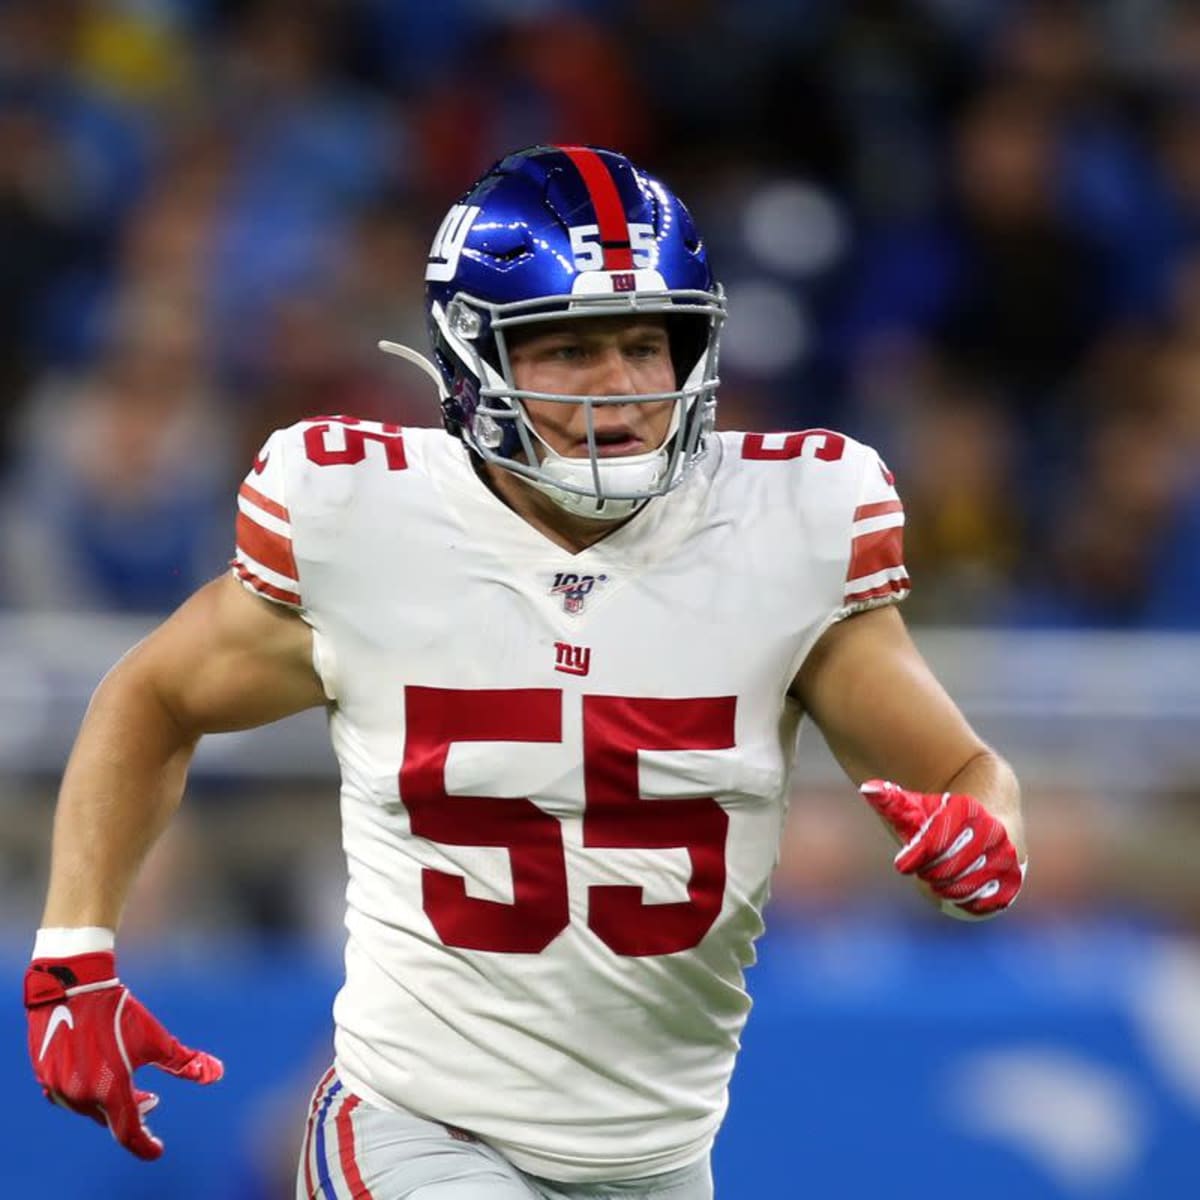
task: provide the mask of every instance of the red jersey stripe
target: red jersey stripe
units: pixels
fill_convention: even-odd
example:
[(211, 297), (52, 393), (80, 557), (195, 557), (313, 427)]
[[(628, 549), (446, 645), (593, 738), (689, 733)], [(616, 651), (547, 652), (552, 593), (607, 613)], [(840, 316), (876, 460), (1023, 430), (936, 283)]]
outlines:
[(884, 570), (903, 567), (903, 531), (901, 526), (893, 526), (857, 536), (852, 542), (852, 552), (846, 580), (855, 580)]
[(854, 511), (853, 520), (857, 521), (888, 514), (903, 511), (903, 503), (897, 499), (876, 502), (860, 506)]
[(244, 482), (239, 489), (239, 494), (271, 515), (285, 521), (291, 521), (287, 508), (263, 494), (249, 484)]
[(291, 540), (283, 535), (259, 525), (243, 512), (239, 511), (236, 521), (236, 539), (238, 548), (262, 565), (292, 581), (298, 581), (298, 574), (293, 552)]
[(614, 181), (599, 154), (589, 148), (577, 146), (559, 146), (579, 171), (587, 188), (596, 216), (603, 255), (604, 270), (633, 270), (634, 266), (627, 218)]
[(345, 1180), (351, 1191), (352, 1200), (372, 1200), (372, 1194), (365, 1184), (357, 1164), (353, 1129), (351, 1121), (352, 1113), (360, 1102), (359, 1096), (349, 1095), (341, 1106), (336, 1119), (336, 1126), (339, 1158)]
[(906, 575), (903, 579), (890, 580), (881, 585), (859, 592), (847, 592), (844, 597), (845, 603), (856, 603), (873, 599), (886, 597), (892, 595), (902, 595), (911, 590), (909, 580)]
[(239, 578), (248, 583), (255, 590), (265, 596), (296, 607), (302, 607), (302, 602), (299, 593), (280, 588), (262, 579), (251, 571), (242, 563), (235, 560), (233, 566)]

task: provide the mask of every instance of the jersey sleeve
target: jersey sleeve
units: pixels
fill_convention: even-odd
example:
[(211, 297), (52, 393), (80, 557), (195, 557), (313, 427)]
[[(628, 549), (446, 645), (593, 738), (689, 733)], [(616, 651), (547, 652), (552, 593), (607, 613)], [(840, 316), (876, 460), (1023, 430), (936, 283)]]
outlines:
[(278, 430), (267, 440), (238, 491), (236, 527), (236, 553), (230, 564), (234, 574), (247, 589), (267, 600), (297, 610), (303, 607), (299, 577), (292, 542), (292, 528), (286, 492), (286, 469), (284, 438)]
[(904, 563), (903, 546), (904, 508), (894, 485), (894, 477), (876, 453), (867, 448), (865, 465), (852, 518), (849, 555), (839, 619), (872, 608), (901, 601), (910, 592), (910, 580)]

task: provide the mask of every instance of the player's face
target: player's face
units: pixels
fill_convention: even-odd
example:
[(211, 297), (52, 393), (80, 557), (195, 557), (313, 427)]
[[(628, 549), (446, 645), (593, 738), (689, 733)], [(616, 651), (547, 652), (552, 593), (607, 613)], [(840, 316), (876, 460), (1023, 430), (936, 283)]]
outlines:
[[(518, 389), (569, 395), (600, 396), (661, 393), (676, 389), (667, 331), (662, 317), (631, 317), (573, 318), (537, 326), (536, 331), (524, 334), (510, 346), (510, 360)], [(592, 407), (598, 454), (603, 457), (645, 453), (661, 447), (670, 426), (675, 401), (664, 400), (616, 405), (597, 405)], [(588, 451), (586, 414), (582, 405), (526, 400), (525, 408), (538, 434), (555, 452), (568, 457), (587, 457)]]

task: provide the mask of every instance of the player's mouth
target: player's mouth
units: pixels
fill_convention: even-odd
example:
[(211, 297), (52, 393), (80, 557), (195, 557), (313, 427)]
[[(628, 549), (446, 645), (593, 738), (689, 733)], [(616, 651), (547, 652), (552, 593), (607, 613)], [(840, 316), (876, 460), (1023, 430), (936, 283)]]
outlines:
[[(622, 427), (603, 431), (597, 430), (595, 436), (597, 457), (612, 457), (636, 454), (644, 452), (646, 448), (644, 441), (627, 428)], [(586, 437), (577, 444), (577, 453), (584, 456), (588, 455), (588, 441)]]

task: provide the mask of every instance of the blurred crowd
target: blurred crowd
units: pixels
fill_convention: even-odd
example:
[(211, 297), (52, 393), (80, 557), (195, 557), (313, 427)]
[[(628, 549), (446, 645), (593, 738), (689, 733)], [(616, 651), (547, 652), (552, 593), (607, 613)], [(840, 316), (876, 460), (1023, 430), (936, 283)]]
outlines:
[(421, 284), (426, 247), (445, 207), (502, 152), (539, 141), (589, 142), (619, 147), (666, 179), (691, 205), (731, 299), (720, 419), (726, 428), (837, 427), (879, 446), (897, 473), (908, 508), (913, 620), (958, 623), (1200, 629), (1200, 104), (1200, 5), (1163, 0), (377, 0), (3, 0), (0, 16), (0, 609), (165, 611), (222, 568), (231, 547), (231, 494), (266, 431), (304, 416), (334, 411), (432, 425), (437, 413), (427, 380), (375, 352), (378, 337), (424, 344)]

